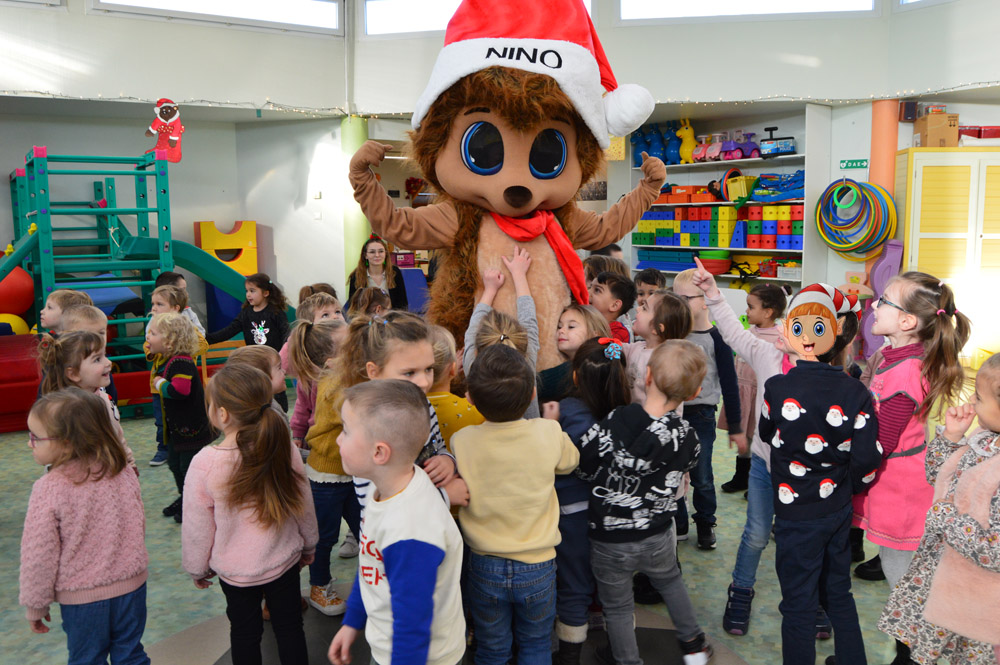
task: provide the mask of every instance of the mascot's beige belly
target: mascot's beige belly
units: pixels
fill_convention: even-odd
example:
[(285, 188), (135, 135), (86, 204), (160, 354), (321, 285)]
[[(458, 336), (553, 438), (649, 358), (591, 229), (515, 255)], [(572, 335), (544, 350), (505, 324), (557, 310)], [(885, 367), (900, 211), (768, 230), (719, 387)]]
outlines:
[[(531, 263), (527, 276), (538, 319), (540, 348), (537, 363), (538, 372), (564, 362), (556, 348), (556, 328), (561, 310), (571, 302), (569, 287), (554, 253), (544, 235), (527, 242), (517, 242), (501, 231), (492, 218), (487, 214), (481, 221), (478, 254), (479, 274), (489, 268), (498, 268), (504, 273), (506, 281), (494, 300), (494, 308), (516, 317), (516, 293), (508, 272), (502, 262), (500, 256), (512, 256), (515, 245), (525, 248), (530, 253)], [(476, 289), (476, 302), (481, 297), (482, 287)]]

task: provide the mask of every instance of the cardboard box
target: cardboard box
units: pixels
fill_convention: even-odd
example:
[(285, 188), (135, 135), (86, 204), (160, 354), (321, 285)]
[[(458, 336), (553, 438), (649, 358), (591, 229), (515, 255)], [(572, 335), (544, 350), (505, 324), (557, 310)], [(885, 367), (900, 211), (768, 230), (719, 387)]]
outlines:
[(930, 114), (919, 118), (914, 123), (913, 147), (957, 147), (959, 138), (959, 114)]

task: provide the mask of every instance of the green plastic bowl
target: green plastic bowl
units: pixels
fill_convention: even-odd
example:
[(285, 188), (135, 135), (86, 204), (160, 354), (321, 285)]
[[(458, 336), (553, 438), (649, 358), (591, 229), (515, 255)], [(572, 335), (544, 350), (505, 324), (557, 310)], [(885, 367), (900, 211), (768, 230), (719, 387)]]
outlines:
[(729, 259), (731, 254), (730, 251), (720, 250), (699, 250), (699, 255), (701, 258), (716, 259)]

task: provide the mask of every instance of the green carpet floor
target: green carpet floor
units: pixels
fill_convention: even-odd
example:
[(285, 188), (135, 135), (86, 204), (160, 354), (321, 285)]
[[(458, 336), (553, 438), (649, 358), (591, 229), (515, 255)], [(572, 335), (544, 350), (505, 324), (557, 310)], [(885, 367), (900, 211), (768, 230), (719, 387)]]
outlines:
[[(177, 495), (172, 475), (165, 465), (154, 468), (147, 466), (155, 450), (153, 420), (123, 421), (124, 432), (140, 466), (140, 478), (147, 515), (146, 543), (149, 552), (148, 617), (144, 643), (151, 644), (225, 612), (225, 599), (217, 584), (204, 591), (196, 589), (180, 565), (180, 526), (160, 513)], [(781, 661), (779, 600), (780, 594), (774, 571), (774, 547), (767, 547), (761, 562), (750, 634), (739, 638), (723, 633), (721, 623), (731, 571), (746, 512), (742, 493), (729, 495), (719, 492), (718, 549), (707, 552), (698, 550), (693, 539), (680, 544), (679, 554), (684, 576), (701, 624), (712, 639), (720, 641), (752, 665), (772, 665)], [(52, 631), (44, 635), (32, 634), (17, 601), (20, 540), (31, 485), (41, 472), (28, 450), (26, 433), (0, 434), (0, 488), (8, 506), (0, 515), (0, 637), (0, 652), (5, 663), (65, 663), (65, 636), (61, 629), (58, 604), (52, 607)], [(873, 628), (889, 590), (885, 583), (856, 581), (854, 588), (870, 664), (890, 661), (891, 642)], [(713, 457), (717, 486), (730, 478), (735, 454), (728, 450), (722, 432)], [(333, 558), (333, 574), (344, 582), (353, 578), (357, 561)], [(818, 645), (818, 662), (833, 651), (832, 640)], [(665, 615), (663, 604), (647, 608)], [(874, 554), (876, 548), (868, 543), (869, 554)]]

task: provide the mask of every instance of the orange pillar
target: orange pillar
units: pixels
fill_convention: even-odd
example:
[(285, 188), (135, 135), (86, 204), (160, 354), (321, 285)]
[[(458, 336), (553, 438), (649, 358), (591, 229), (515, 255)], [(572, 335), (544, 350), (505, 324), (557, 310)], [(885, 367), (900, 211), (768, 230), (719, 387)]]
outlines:
[[(890, 195), (894, 195), (895, 169), (895, 160), (898, 144), (898, 100), (879, 100), (872, 103), (871, 147), (869, 165), (869, 181), (885, 189)], [(866, 271), (870, 270), (882, 247), (870, 253), (866, 265)]]

